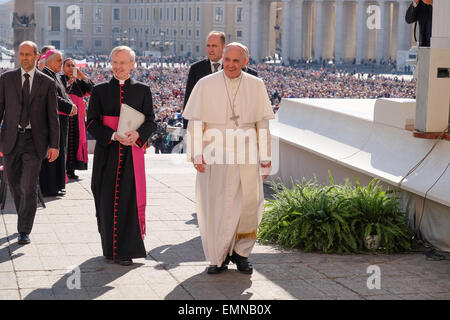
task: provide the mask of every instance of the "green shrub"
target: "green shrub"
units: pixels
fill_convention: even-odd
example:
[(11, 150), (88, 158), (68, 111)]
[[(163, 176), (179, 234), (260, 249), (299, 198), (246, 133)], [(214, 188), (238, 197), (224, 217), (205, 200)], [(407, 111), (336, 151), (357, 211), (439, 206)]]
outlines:
[(343, 185), (335, 185), (330, 172), (330, 185), (324, 186), (317, 183), (317, 179), (308, 181), (304, 180), (296, 183), (291, 179), (291, 189), (280, 183), (272, 182), (272, 188), (275, 192), (273, 199), (269, 200), (259, 228), (258, 240), (263, 243), (276, 243), (288, 248), (299, 248), (306, 252), (317, 251), (328, 253), (355, 253), (367, 251), (364, 245), (364, 239), (369, 235), (378, 235), (380, 239), (380, 250), (387, 253), (398, 252), (410, 249), (411, 232), (408, 226), (405, 215), (400, 211), (398, 199), (392, 191), (384, 191), (375, 179), (370, 182), (368, 186), (362, 187), (357, 179), (354, 188), (348, 181)]

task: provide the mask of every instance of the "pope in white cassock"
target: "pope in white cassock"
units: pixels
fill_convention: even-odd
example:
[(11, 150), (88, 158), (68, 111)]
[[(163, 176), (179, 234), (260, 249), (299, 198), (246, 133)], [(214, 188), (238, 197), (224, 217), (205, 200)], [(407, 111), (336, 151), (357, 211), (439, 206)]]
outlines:
[(230, 261), (236, 264), (238, 270), (243, 273), (251, 274), (253, 270), (248, 258), (256, 242), (257, 229), (262, 217), (264, 206), (263, 180), (271, 171), (271, 151), (269, 125), (269, 120), (275, 118), (263, 80), (241, 71), (248, 60), (244, 45), (237, 43), (231, 43), (224, 48), (223, 70), (219, 71), (201, 79), (194, 88), (186, 105), (183, 117), (189, 120), (186, 137), (188, 158), (193, 162), (197, 171), (196, 190), (197, 215), (204, 253), (210, 265), (206, 271), (210, 274), (216, 274), (226, 270)]

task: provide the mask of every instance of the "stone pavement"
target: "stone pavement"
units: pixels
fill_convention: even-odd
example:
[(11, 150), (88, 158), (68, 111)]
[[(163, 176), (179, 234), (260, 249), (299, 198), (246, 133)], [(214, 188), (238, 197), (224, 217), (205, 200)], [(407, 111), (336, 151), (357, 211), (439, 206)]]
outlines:
[[(254, 272), (251, 276), (240, 274), (233, 265), (224, 273), (217, 275), (206, 275), (207, 263), (204, 258), (196, 219), (194, 194), (195, 172), (183, 155), (146, 155), (147, 167), (147, 236), (145, 243), (148, 254), (147, 259), (135, 259), (133, 267), (125, 267), (107, 263), (102, 254), (95, 216), (94, 202), (90, 188), (90, 171), (77, 171), (82, 180), (67, 184), (67, 195), (61, 198), (46, 198), (46, 209), (39, 207), (31, 237), (31, 244), (23, 246), (17, 244), (17, 217), (10, 198), (0, 220), (0, 299), (237, 299), (450, 299), (450, 260), (428, 261), (423, 253), (395, 255), (332, 255), (305, 253), (295, 250), (284, 250), (275, 246), (256, 245), (250, 258), (254, 266)], [(367, 282), (372, 273), (367, 273), (367, 268), (373, 264), (380, 268), (380, 289), (368, 289)], [(79, 283), (81, 288), (72, 288)], [(92, 168), (92, 159), (88, 167)]]

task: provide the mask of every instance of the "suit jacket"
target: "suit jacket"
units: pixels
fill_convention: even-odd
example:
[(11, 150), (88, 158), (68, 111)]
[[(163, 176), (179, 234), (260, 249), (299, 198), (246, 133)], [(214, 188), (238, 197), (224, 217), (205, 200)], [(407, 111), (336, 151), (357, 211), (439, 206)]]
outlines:
[(258, 76), (258, 74), (257, 70), (247, 66), (242, 70), (256, 77)]
[[(39, 156), (42, 160), (47, 154), (48, 147), (59, 149), (59, 122), (57, 114), (57, 106), (55, 86), (55, 81), (36, 69), (32, 84), (30, 96), (30, 120), (33, 139), (38, 157)], [(0, 146), (3, 153), (7, 154), (12, 151), (16, 143), (22, 106), (22, 85), (21, 68), (3, 73), (0, 77), (0, 121), (2, 124), (0, 135)]]
[[(191, 93), (197, 82), (202, 78), (212, 73), (211, 67), (211, 63), (209, 59), (205, 59), (194, 63), (191, 65), (188, 76), (186, 87), (184, 100), (183, 109), (184, 110)], [(242, 70), (252, 75), (257, 76), (257, 71), (251, 68), (247, 67)], [(187, 128), (188, 120), (183, 119), (183, 128), (185, 129)]]
[(42, 72), (52, 78), (53, 78), (55, 82), (56, 90), (57, 95), (56, 95), (58, 107), (58, 111), (61, 113), (68, 115), (71, 113), (74, 104), (73, 103), (71, 99), (66, 90), (65, 86), (61, 80), (60, 75), (55, 73), (50, 69), (46, 67), (45, 67)]
[(412, 2), (407, 10), (405, 17), (406, 23), (410, 24), (417, 21), (419, 22), (419, 45), (425, 47), (430, 47), (430, 41), (432, 34), (432, 6), (419, 1), (418, 6), (414, 7)]

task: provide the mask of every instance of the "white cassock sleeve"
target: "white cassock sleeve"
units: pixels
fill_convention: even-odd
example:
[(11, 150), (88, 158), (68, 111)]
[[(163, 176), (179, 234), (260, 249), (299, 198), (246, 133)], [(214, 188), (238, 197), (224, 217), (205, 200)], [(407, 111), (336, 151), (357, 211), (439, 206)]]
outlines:
[[(191, 120), (188, 122), (187, 133), (185, 137), (186, 142), (186, 146), (187, 160), (196, 163), (201, 164), (201, 157), (203, 153), (203, 139), (204, 123), (200, 120)], [(194, 161), (195, 158), (195, 162)]]
[(271, 161), (271, 136), (269, 126), (269, 120), (261, 120), (256, 122), (256, 130), (258, 142), (258, 149), (260, 161)]

